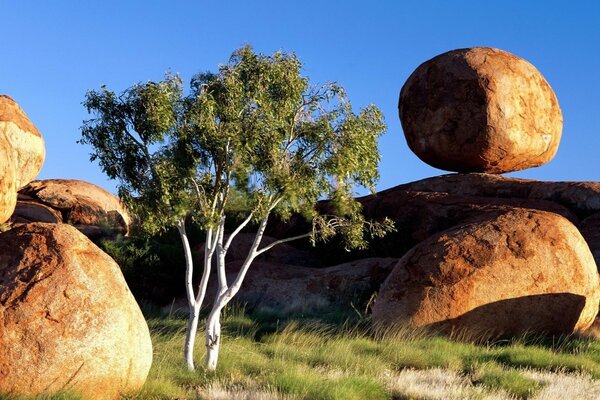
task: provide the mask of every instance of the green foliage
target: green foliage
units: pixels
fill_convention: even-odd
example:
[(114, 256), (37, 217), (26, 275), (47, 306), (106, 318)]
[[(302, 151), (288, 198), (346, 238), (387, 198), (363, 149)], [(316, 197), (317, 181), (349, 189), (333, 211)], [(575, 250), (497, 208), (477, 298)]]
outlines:
[(84, 106), (95, 118), (85, 121), (81, 129), (82, 135), (79, 143), (92, 145), (91, 161), (97, 160), (108, 177), (117, 180), (119, 195), (130, 210), (139, 218), (140, 226), (145, 230), (152, 233), (170, 226), (187, 214), (189, 205), (189, 196), (186, 190), (185, 181), (189, 176), (184, 169), (175, 169), (173, 153), (169, 143), (177, 137), (182, 91), (180, 78), (169, 74), (164, 81), (158, 82), (139, 83), (127, 89), (119, 95), (103, 86), (98, 91), (92, 90), (87, 92)]
[(356, 185), (373, 190), (378, 176), (377, 139), (386, 129), (381, 112), (372, 104), (355, 114), (342, 88), (333, 82), (313, 87), (301, 73), (301, 63), (294, 54), (278, 52), (270, 56), (255, 53), (249, 46), (235, 51), (229, 61), (215, 73), (203, 73), (192, 77), (190, 95), (183, 96), (180, 77), (169, 75), (161, 82), (138, 83), (118, 95), (104, 87), (87, 93), (84, 105), (94, 118), (84, 122), (81, 142), (93, 146), (92, 160), (98, 160), (108, 177), (119, 180), (119, 195), (138, 217), (142, 228), (151, 233), (173, 225), (187, 215), (192, 215), (201, 226), (208, 228), (221, 221), (231, 199), (238, 201), (243, 197), (244, 207), (249, 209), (256, 222), (266, 218), (272, 211), (285, 219), (293, 213), (300, 213), (312, 221), (319, 215), (314, 205), (321, 198), (330, 197), (335, 205), (332, 216), (320, 216), (313, 228), (313, 240), (329, 238), (336, 231), (346, 237), (345, 244), (348, 248), (364, 246), (363, 234), (379, 235), (391, 230), (390, 222), (366, 222), (360, 215), (360, 206), (353, 198)]

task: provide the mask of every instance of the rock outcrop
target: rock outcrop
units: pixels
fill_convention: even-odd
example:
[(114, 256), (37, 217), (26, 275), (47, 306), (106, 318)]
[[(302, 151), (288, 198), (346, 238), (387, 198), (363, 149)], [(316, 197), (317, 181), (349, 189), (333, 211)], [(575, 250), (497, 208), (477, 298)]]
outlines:
[(0, 392), (32, 396), (62, 390), (73, 391), (91, 399), (115, 399), (120, 394), (134, 392), (143, 386), (151, 364), (152, 349), (148, 328), (139, 307), (130, 292), (116, 263), (74, 228), (66, 224), (33, 223), (16, 227), (0, 235), (0, 362)]
[(38, 130), (15, 101), (7, 95), (0, 95), (0, 141), (7, 140), (13, 153), (13, 160), (16, 170), (16, 186), (17, 190), (24, 186), (36, 177), (42, 167), (45, 157), (45, 146), (43, 138)]
[(561, 334), (584, 330), (592, 324), (597, 313), (600, 299), (600, 283), (594, 260), (585, 241), (575, 226), (564, 218), (552, 213), (522, 209), (515, 209), (494, 217), (484, 216), (433, 236), (416, 246), (401, 259), (383, 284), (373, 310), (373, 322), (382, 326), (405, 325), (416, 327), (428, 327), (445, 331), (466, 331), (472, 335), (493, 337), (519, 335), (527, 332)]
[[(56, 222), (46, 220), (50, 216), (41, 208), (54, 210), (60, 222), (70, 223), (92, 239), (116, 236), (118, 234), (127, 235), (131, 223), (129, 214), (118, 198), (107, 191), (91, 183), (79, 180), (55, 179), (49, 179), (31, 182), (19, 192), (20, 199), (14, 216), (15, 222)], [(33, 212), (33, 202), (42, 205)]]
[(503, 173), (539, 166), (553, 159), (559, 145), (562, 129), (562, 115), (554, 92), (536, 68), (525, 60), (502, 50), (483, 47), (477, 47), (450, 51), (423, 63), (414, 71), (402, 88), (399, 101), (399, 114), (407, 142), (412, 151), (422, 160), (432, 166), (449, 171)]

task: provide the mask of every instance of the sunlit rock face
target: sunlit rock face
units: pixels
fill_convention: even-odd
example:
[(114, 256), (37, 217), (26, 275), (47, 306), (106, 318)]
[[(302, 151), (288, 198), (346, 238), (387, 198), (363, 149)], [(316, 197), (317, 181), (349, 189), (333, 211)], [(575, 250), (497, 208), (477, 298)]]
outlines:
[(523, 209), (515, 209), (493, 217), (485, 216), (435, 235), (417, 245), (400, 260), (382, 286), (373, 311), (374, 324), (386, 326), (428, 327), (447, 332), (464, 332), (470, 335), (491, 337), (512, 336), (526, 333), (555, 334), (566, 334), (587, 329), (592, 323), (598, 311), (600, 288), (598, 274), (594, 260), (588, 246), (576, 227), (563, 217), (549, 212)]
[[(93, 240), (112, 238), (120, 234), (127, 235), (131, 222), (129, 213), (118, 197), (96, 185), (82, 180), (66, 179), (49, 179), (33, 181), (19, 191), (19, 200), (13, 218), (13, 223), (28, 222), (68, 222), (76, 227), (87, 236)], [(52, 219), (51, 210), (55, 212), (56, 220)]]
[(553, 158), (558, 148), (562, 130), (562, 115), (554, 92), (539, 71), (527, 61), (502, 50), (484, 47), (476, 47), (449, 51), (423, 63), (413, 72), (401, 90), (399, 102), (399, 114), (407, 142), (412, 151), (423, 161), (434, 167), (450, 171), (467, 172), (504, 173), (543, 165)]
[(20, 225), (0, 235), (0, 342), (0, 393), (32, 396), (64, 390), (75, 392), (87, 399), (115, 399), (121, 395), (135, 392), (142, 387), (149, 371), (152, 359), (152, 347), (148, 328), (141, 311), (126, 284), (118, 265), (75, 228), (66, 224), (33, 223)]
[(13, 152), (13, 160), (16, 170), (16, 186), (17, 190), (26, 185), (35, 178), (41, 169), (45, 159), (45, 143), (39, 131), (29, 119), (25, 113), (11, 97), (4, 95), (0, 95), (0, 140), (7, 140)]
[(11, 148), (7, 140), (5, 140), (2, 132), (0, 132), (0, 224), (1, 224), (7, 221), (13, 213), (17, 199), (16, 186), (16, 171)]

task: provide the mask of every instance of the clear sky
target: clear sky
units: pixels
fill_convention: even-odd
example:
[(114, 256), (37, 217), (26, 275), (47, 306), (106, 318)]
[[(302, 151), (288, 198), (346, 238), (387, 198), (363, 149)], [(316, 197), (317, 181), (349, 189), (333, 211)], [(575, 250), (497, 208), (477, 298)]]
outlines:
[(520, 177), (545, 180), (600, 180), (600, 2), (594, 1), (349, 1), (297, 1), (110, 0), (84, 1), (0, 0), (0, 92), (14, 97), (46, 139), (47, 158), (39, 178), (74, 178), (86, 180), (114, 191), (114, 183), (109, 182), (97, 165), (89, 162), (89, 148), (76, 143), (80, 136), (79, 128), (88, 115), (81, 104), (88, 89), (96, 89), (105, 83), (110, 89), (120, 91), (139, 81), (160, 80), (168, 70), (179, 73), (187, 83), (195, 72), (217, 69), (218, 64), (226, 62), (231, 52), (245, 44), (251, 44), (258, 51), (268, 54), (280, 49), (295, 52), (303, 62), (305, 74), (315, 83), (336, 80), (345, 87), (354, 106), (361, 107), (373, 102), (383, 110), (389, 127), (388, 132), (379, 142), (382, 155), (380, 189), (415, 180), (445, 173), (421, 162), (407, 147), (397, 115), (397, 101), (400, 88), (413, 70), (424, 61), (451, 49), (475, 46), (498, 47), (527, 59), (541, 71), (557, 94), (564, 116), (563, 137), (556, 158), (545, 166), (511, 174)]

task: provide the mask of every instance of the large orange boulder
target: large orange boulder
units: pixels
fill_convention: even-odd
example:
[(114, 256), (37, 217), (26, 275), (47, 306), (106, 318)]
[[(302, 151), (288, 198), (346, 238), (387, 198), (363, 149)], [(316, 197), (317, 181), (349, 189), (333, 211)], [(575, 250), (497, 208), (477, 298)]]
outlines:
[[(62, 221), (72, 224), (89, 237), (93, 239), (121, 234), (127, 235), (131, 221), (129, 214), (118, 197), (94, 184), (80, 180), (58, 179), (49, 179), (31, 182), (19, 192), (22, 200), (31, 203), (39, 203), (56, 211), (60, 214)], [(43, 222), (35, 219), (35, 214), (31, 212), (23, 216), (24, 207), (16, 211), (16, 217), (27, 218), (33, 222)], [(27, 210), (32, 208), (30, 203)]]
[(7, 140), (3, 140), (3, 135), (0, 131), (0, 224), (1, 224), (7, 221), (13, 213), (17, 199), (16, 184), (16, 172), (13, 157), (12, 150)]
[(35, 178), (41, 169), (45, 158), (45, 146), (44, 141), (40, 133), (24, 112), (14, 100), (8, 96), (4, 95), (0, 95), (0, 141), (7, 140), (13, 153), (13, 160), (16, 170), (16, 185), (17, 189), (21, 188)]
[(554, 92), (539, 71), (525, 60), (502, 50), (483, 47), (477, 47), (451, 51), (437, 56), (419, 66), (411, 75), (401, 90), (399, 102), (399, 114), (408, 145), (420, 159), (434, 167), (450, 171), (502, 173), (539, 166), (551, 160), (557, 151), (562, 131), (562, 115)]
[(597, 313), (600, 299), (600, 283), (594, 259), (585, 241), (577, 229), (566, 219), (553, 213), (523, 209), (515, 209), (496, 216), (478, 219), (435, 235), (417, 245), (401, 259), (383, 284), (373, 311), (373, 322), (385, 326), (404, 325), (415, 327), (428, 327), (446, 331), (466, 331), (472, 334), (492, 337), (519, 335), (526, 332), (560, 334), (566, 334), (587, 329), (592, 323)]
[(125, 282), (118, 266), (114, 261), (74, 228), (65, 224), (35, 223), (16, 227), (0, 235), (0, 352), (0, 393), (19, 394), (30, 396), (62, 390), (76, 392), (90, 399), (113, 399), (122, 394), (138, 391), (144, 383), (151, 365), (152, 349), (148, 327), (140, 310)]

